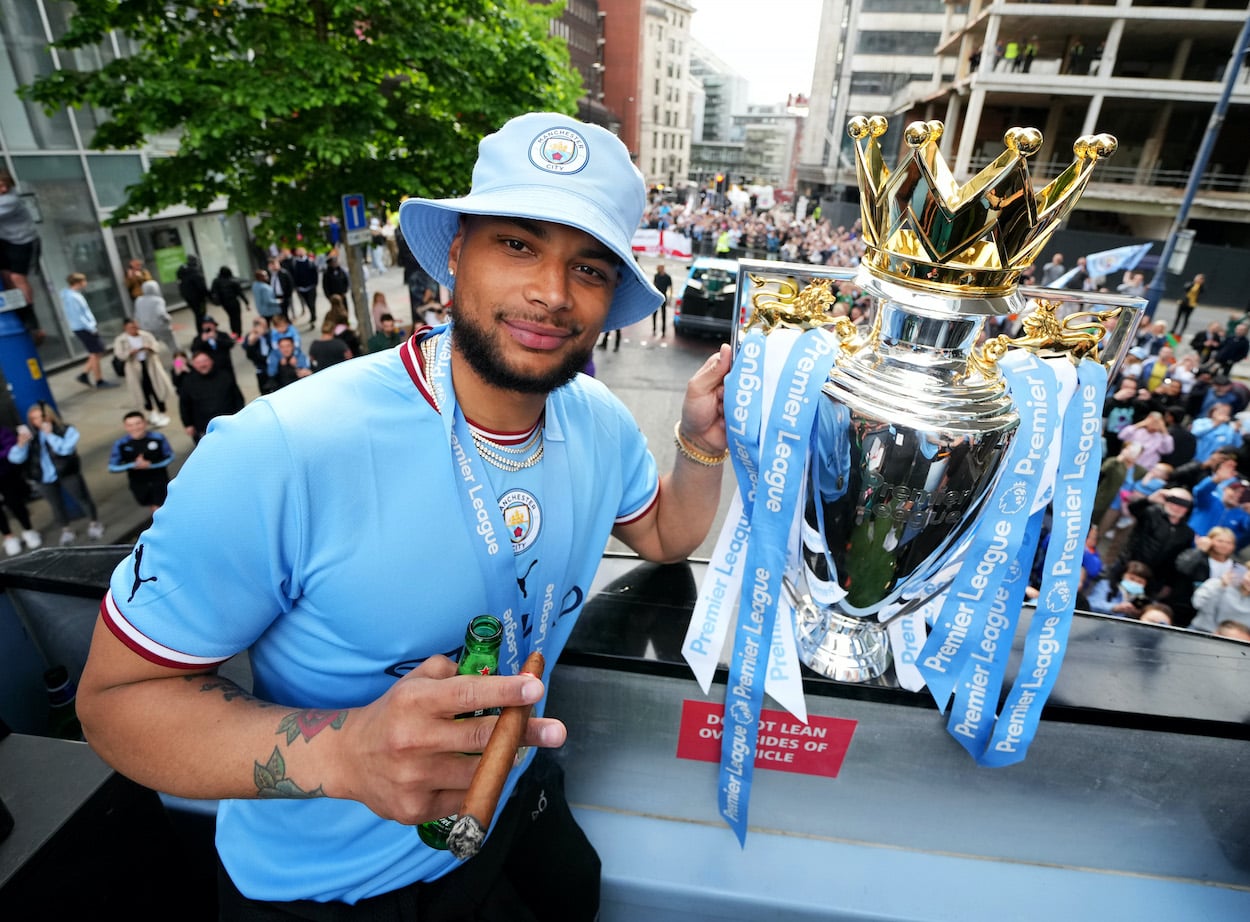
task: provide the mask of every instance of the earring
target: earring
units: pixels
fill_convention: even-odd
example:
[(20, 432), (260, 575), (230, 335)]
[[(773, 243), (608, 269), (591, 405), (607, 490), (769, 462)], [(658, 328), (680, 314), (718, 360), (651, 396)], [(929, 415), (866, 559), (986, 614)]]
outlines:
[(455, 267), (449, 265), (448, 270), (449, 275), (453, 277), (455, 276)]

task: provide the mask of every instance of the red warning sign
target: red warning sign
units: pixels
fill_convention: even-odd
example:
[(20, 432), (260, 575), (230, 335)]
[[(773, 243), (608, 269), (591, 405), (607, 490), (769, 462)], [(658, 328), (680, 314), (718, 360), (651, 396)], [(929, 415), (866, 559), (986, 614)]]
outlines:
[[(761, 712), (754, 765), (760, 768), (831, 777), (837, 777), (858, 722), (850, 719), (811, 716), (806, 724), (787, 712), (766, 709)], [(677, 750), (678, 758), (718, 763), (721, 752), (723, 704), (685, 699), (683, 703)]]

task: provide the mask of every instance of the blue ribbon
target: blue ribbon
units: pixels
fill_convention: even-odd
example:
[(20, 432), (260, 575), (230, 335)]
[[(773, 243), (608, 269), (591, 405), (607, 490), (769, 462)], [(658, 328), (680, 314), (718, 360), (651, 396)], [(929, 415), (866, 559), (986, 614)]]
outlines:
[(986, 614), (974, 647), (960, 674), (947, 727), (952, 736), (976, 759), (980, 761), (995, 725), (996, 711), (1030, 573), (1028, 564), (1038, 541), (1044, 516), (1044, 509), (1029, 517), (1021, 547), (1021, 553), (1007, 568), (1007, 574), (986, 608)]
[(1021, 421), (1005, 457), (1003, 469), (995, 482), (961, 568), (952, 583), (917, 665), (939, 709), (944, 711), (984, 632), (995, 597), (1006, 576), (1011, 562), (1021, 558), (1029, 518), (1042, 483), (1047, 458), (1059, 420), (1052, 404), (1058, 387), (1054, 372), (1033, 354), (1021, 351), (1009, 354), (999, 365), (1015, 402)]
[(764, 364), (768, 341), (762, 331), (754, 329), (745, 337), (725, 382), (725, 395), (730, 398), (730, 404), (725, 407), (726, 429), (731, 458), (743, 506), (744, 517), (749, 520), (752, 515), (758, 481), (758, 458), (762, 420), (762, 393), (765, 379)]
[[(787, 355), (764, 433), (763, 445), (748, 445), (744, 433), (734, 432), (734, 408), (743, 379), (739, 376), (725, 389), (735, 402), (726, 412), (736, 471), (754, 469), (759, 478), (750, 515), (752, 539), (747, 554), (726, 697), (719, 781), (720, 812), (744, 846), (747, 829), (747, 820), (757, 738), (769, 652), (787, 554), (788, 539), (795, 512), (822, 384), (826, 379), (836, 354), (830, 336), (820, 330), (811, 330), (799, 336)], [(761, 346), (758, 367), (761, 384), (764, 352)], [(744, 342), (742, 358), (746, 357), (750, 336)]]
[[(488, 610), (499, 618), (505, 630), (498, 671), (505, 675), (518, 673), (529, 652), (543, 649), (552, 614), (561, 614), (546, 608), (539, 623), (533, 623), (534, 612), (547, 603), (537, 595), (527, 600), (521, 594), (513, 548), (494, 487), (469, 431), (467, 422), (455, 398), (451, 369), (451, 330), (442, 333), (436, 346), (433, 367), (427, 369), (427, 377), (444, 402), (441, 411), (465, 522), (471, 523), (470, 541), (476, 552)], [(559, 439), (546, 439), (540, 471), (542, 480), (541, 497), (558, 496), (557, 485), (571, 481), (566, 445)], [(543, 542), (570, 542), (573, 535), (572, 512), (567, 502), (543, 503)], [(546, 550), (527, 585), (538, 587), (540, 592), (553, 583), (551, 578), (569, 558), (570, 547)]]
[[(923, 651), (919, 667), (940, 709), (954, 695), (947, 729), (983, 766), (1002, 766), (1023, 760), (1037, 728), (1044, 704), (1056, 680), (1070, 630), (1091, 509), (1087, 500), (1096, 488), (1101, 458), (1101, 409), (1106, 389), (1106, 370), (1088, 358), (1077, 369), (1077, 392), (1061, 421), (1058, 471), (1053, 492), (1041, 479), (1057, 422), (1047, 409), (1058, 390), (1053, 373), (1033, 355), (1018, 352), (999, 363), (1022, 420), (964, 562)], [(1047, 502), (1052, 507), (1052, 530), (1045, 560), (1037, 610), (1032, 617), (1018, 676), (1000, 711), (997, 705), (1044, 516)], [(1014, 498), (1025, 480), (1028, 503), (1020, 508)]]
[(1064, 414), (1061, 457), (1052, 504), (1052, 529), (1045, 560), (1037, 608), (1031, 620), (1016, 681), (1003, 706), (989, 746), (977, 762), (989, 766), (1003, 766), (1022, 761), (1035, 734), (1045, 703), (1056, 681), (1065, 654), (1074, 609), (1091, 510), (1088, 500), (1096, 490), (1101, 458), (1101, 412), (1106, 390), (1106, 368), (1087, 358), (1079, 365), (1077, 391), (1073, 401), (1078, 412)]

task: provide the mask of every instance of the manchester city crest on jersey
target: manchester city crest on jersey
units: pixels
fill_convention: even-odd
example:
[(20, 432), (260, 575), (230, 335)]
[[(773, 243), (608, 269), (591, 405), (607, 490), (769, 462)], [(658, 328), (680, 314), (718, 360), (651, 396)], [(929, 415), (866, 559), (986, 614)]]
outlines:
[(531, 144), (529, 154), (532, 164), (548, 172), (566, 174), (576, 173), (588, 164), (588, 148), (585, 140), (577, 131), (561, 127), (551, 129), (538, 135)]
[(541, 510), (536, 498), (526, 490), (513, 490), (499, 498), (499, 504), (515, 555), (521, 554), (533, 545), (541, 529)]

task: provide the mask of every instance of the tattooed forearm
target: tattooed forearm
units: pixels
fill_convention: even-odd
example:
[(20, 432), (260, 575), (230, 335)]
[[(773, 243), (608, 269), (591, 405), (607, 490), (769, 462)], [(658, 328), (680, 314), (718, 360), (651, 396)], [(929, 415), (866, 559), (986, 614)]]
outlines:
[(290, 745), (297, 737), (302, 736), (306, 742), (310, 742), (313, 737), (328, 727), (337, 730), (341, 728), (347, 717), (348, 712), (342, 709), (338, 710), (308, 709), (286, 715), (278, 725), (277, 734), (285, 734), (287, 744)]
[(186, 677), (187, 682), (201, 682), (199, 691), (204, 692), (221, 691), (225, 701), (231, 701), (239, 699), (251, 702), (261, 707), (276, 707), (277, 705), (260, 700), (228, 679), (213, 675), (196, 675)]
[(267, 763), (254, 762), (254, 778), (259, 798), (307, 799), (325, 797), (321, 785), (307, 792), (285, 776), (285, 761), (276, 746)]

